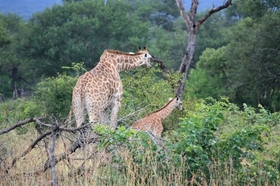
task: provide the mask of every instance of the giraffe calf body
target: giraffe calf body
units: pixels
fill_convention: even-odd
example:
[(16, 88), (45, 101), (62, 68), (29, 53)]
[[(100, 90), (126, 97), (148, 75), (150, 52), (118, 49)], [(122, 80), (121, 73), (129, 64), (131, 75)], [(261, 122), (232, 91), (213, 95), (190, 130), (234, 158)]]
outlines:
[(162, 121), (168, 117), (176, 107), (177, 108), (180, 110), (183, 110), (182, 102), (179, 97), (177, 97), (170, 100), (169, 101), (169, 102), (160, 109), (156, 111), (151, 113), (147, 116), (139, 120), (135, 121), (131, 127), (132, 129), (140, 131), (149, 131), (153, 133), (155, 135), (159, 137), (161, 137), (161, 136), (163, 129)]

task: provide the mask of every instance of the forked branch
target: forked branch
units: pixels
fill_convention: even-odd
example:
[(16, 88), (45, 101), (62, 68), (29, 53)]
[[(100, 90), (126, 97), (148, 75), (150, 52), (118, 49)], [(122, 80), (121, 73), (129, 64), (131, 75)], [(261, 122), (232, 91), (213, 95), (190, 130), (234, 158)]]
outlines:
[(213, 7), (207, 14), (196, 22), (196, 27), (198, 27), (213, 14), (220, 11), (220, 10), (225, 9), (229, 6), (233, 4), (232, 3), (231, 0), (227, 0), (223, 5), (217, 7)]

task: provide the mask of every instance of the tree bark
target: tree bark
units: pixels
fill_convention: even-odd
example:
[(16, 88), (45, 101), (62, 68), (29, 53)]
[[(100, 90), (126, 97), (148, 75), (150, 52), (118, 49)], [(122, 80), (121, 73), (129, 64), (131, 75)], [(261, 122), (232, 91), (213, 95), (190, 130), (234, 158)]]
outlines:
[(185, 55), (184, 55), (179, 69), (179, 73), (184, 74), (183, 79), (181, 79), (179, 83), (179, 87), (177, 89), (176, 95), (178, 96), (182, 96), (185, 88), (185, 84), (188, 76), (189, 68), (193, 60), (194, 53), (195, 51), (196, 37), (199, 26), (210, 17), (214, 13), (226, 8), (230, 5), (232, 5), (232, 4), (231, 0), (229, 0), (225, 1), (223, 5), (217, 7), (213, 7), (208, 13), (196, 22), (195, 21), (195, 16), (197, 12), (197, 8), (199, 4), (198, 0), (192, 0), (191, 8), (189, 13), (186, 12), (183, 5), (182, 0), (176, 0), (177, 4), (177, 5), (184, 20), (187, 28), (188, 34), (188, 46), (187, 44)]

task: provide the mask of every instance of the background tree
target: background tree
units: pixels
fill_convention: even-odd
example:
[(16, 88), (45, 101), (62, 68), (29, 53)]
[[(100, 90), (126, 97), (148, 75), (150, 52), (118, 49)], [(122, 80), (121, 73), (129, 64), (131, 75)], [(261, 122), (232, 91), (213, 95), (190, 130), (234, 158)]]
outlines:
[(2, 47), (9, 43), (11, 38), (10, 37), (10, 36), (6, 27), (7, 26), (4, 20), (4, 15), (0, 14), (0, 47)]
[[(251, 2), (252, 7), (246, 8), (250, 4), (242, 1), (236, 7), (236, 13), (241, 19), (235, 24), (230, 27), (224, 29), (222, 37), (224, 38), (227, 44), (223, 47), (218, 49), (209, 49), (201, 56), (196, 68), (190, 75), (189, 81), (190, 87), (189, 91), (194, 93), (198, 97), (206, 98), (207, 96), (218, 97), (225, 95), (240, 106), (244, 103), (257, 107), (259, 103), (269, 110), (276, 111), (280, 109), (279, 100), (279, 64), (279, 42), (280, 38), (278, 30), (280, 26), (274, 24), (279, 21), (280, 17), (278, 5), (269, 1), (259, 1)], [(253, 7), (257, 9), (255, 11)]]
[(1, 55), (0, 64), (0, 74), (1, 78), (0, 87), (0, 92), (7, 92), (6, 96), (10, 96), (11, 98), (13, 92), (13, 98), (20, 97), (20, 94), (24, 92), (24, 90), (29, 84), (26, 77), (28, 73), (22, 70), (22, 67), (25, 66), (25, 58), (21, 54), (19, 50), (19, 46), (22, 40), (23, 40), (22, 35), (25, 31), (25, 24), (23, 20), (18, 16), (13, 14), (9, 14), (6, 16), (0, 15), (0, 22), (2, 26), (2, 32), (0, 33), (2, 46), (0, 50), (0, 57)]
[(86, 69), (93, 68), (99, 60), (99, 57), (105, 49), (116, 49), (126, 51), (130, 49), (134, 50), (141, 46), (147, 42), (147, 38), (149, 23), (140, 20), (132, 14), (128, 15), (130, 11), (130, 6), (120, 1), (104, 4), (104, 1), (87, 1), (66, 3), (62, 6), (55, 6), (51, 9), (47, 9), (43, 12), (39, 13), (32, 17), (28, 24), (30, 31), (26, 37), (26, 41), (23, 46), (23, 50), (32, 60), (29, 61), (30, 66), (36, 69), (34, 75), (38, 77), (43, 76), (47, 77), (51, 76), (55, 76), (58, 72), (62, 72), (61, 66), (71, 66), (71, 62), (84, 62)]

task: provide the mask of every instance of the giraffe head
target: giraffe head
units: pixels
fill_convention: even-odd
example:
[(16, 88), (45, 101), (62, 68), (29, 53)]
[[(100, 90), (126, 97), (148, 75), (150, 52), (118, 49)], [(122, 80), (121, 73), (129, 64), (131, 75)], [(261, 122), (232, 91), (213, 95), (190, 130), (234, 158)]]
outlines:
[[(180, 110), (184, 110), (182, 102), (180, 96), (176, 96), (176, 98), (174, 98), (175, 99), (175, 103), (173, 104), (175, 104), (174, 107), (179, 109)], [(173, 100), (174, 99), (173, 98), (169, 98), (169, 101)]]
[(176, 107), (180, 110), (184, 110), (181, 98), (179, 97), (181, 96), (176, 96)]
[(152, 57), (149, 53), (146, 47), (144, 47), (142, 51), (141, 47), (139, 47), (139, 49), (138, 53), (141, 53), (142, 55), (143, 61), (141, 65), (145, 65), (149, 68), (153, 67), (152, 66), (150, 62), (150, 60)]

